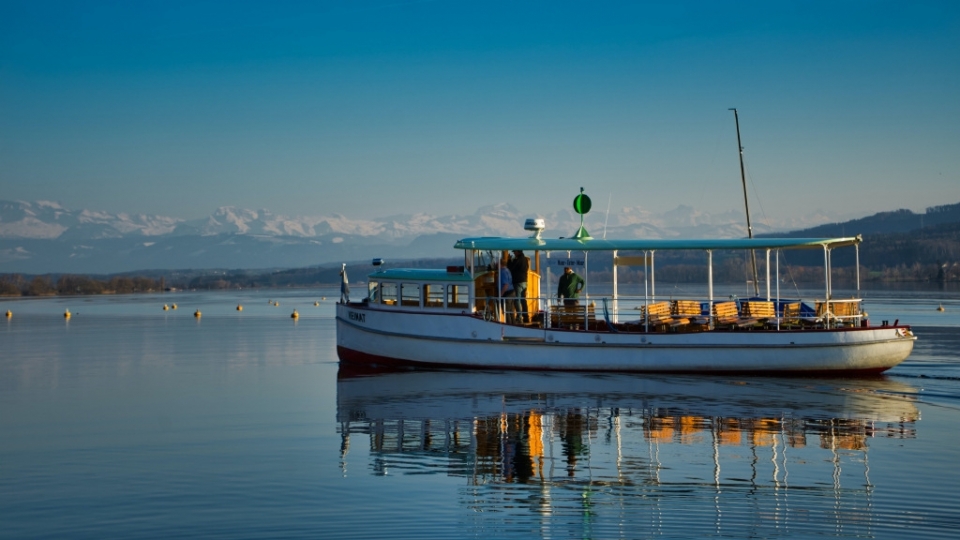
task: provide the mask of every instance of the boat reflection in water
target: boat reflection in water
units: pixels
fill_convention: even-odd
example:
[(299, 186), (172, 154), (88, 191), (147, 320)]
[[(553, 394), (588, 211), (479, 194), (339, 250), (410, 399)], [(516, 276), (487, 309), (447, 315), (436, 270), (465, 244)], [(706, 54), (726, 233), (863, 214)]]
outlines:
[[(349, 452), (358, 435), (368, 438), (370, 461), (367, 465), (373, 474), (438, 474), (463, 478), (473, 491), (466, 504), (476, 510), (524, 506), (538, 513), (552, 513), (570, 503), (631, 508), (631, 520), (662, 522), (671, 507), (708, 504), (717, 508), (708, 520), (713, 528), (727, 512), (784, 520), (800, 511), (808, 522), (821, 511), (833, 514), (832, 520), (871, 528), (872, 515), (869, 449), (875, 438), (914, 439), (919, 413), (914, 403), (915, 387), (885, 379), (733, 379), (597, 374), (435, 371), (416, 371), (366, 375), (345, 370), (342, 364), (338, 379), (338, 421), (343, 442), (341, 465), (353, 475), (360, 466)], [(509, 485), (531, 492), (523, 495), (492, 487)]]

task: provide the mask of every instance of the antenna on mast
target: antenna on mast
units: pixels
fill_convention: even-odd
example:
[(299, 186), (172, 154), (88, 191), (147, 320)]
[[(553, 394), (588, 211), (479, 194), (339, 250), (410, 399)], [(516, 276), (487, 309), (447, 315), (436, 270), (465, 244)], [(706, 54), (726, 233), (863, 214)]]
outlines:
[[(739, 126), (738, 113), (737, 108), (728, 108), (734, 112), (737, 134), (738, 152), (740, 164), (740, 169), (743, 188), (746, 216), (748, 236), (751, 240), (753, 238), (752, 225), (751, 225), (748, 201), (743, 156), (743, 148), (741, 141)], [(755, 291), (755, 296), (759, 296), (759, 287), (757, 266), (755, 250), (750, 250), (751, 255), (754, 287)]]

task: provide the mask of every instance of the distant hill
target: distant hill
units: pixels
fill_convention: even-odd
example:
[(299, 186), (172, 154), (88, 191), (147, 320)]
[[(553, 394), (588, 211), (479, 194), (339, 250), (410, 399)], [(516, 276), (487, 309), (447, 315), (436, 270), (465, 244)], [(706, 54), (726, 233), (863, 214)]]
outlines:
[[(840, 223), (828, 224), (778, 235), (792, 237), (841, 237), (862, 235), (863, 239), (859, 254), (859, 264), (870, 269), (874, 275), (891, 280), (949, 280), (960, 273), (960, 203), (928, 208), (925, 213), (919, 214), (906, 210), (879, 213), (863, 218)], [(823, 254), (812, 251), (797, 251), (789, 254), (789, 264), (804, 266), (822, 266)], [(854, 266), (856, 253), (851, 250), (838, 250), (832, 259), (834, 267)]]
[(841, 237), (861, 235), (866, 236), (890, 233), (904, 233), (938, 225), (952, 223), (960, 223), (960, 203), (927, 208), (925, 213), (920, 214), (904, 209), (879, 213), (862, 218), (838, 223), (831, 223), (785, 233), (766, 234), (757, 236), (768, 236), (809, 238), (824, 237)]

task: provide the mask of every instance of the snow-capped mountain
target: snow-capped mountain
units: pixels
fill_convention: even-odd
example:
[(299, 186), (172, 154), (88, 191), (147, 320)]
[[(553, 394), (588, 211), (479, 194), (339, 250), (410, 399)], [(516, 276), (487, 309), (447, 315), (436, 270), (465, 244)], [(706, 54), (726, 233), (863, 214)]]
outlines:
[[(56, 202), (0, 201), (0, 273), (20, 272), (29, 273), (61, 272), (100, 273), (166, 268), (255, 268), (305, 266), (326, 262), (360, 260), (374, 255), (406, 258), (450, 256), (453, 242), (463, 236), (514, 236), (526, 234), (521, 225), (528, 216), (506, 203), (479, 208), (474, 214), (437, 216), (423, 213), (368, 219), (353, 219), (342, 215), (289, 217), (262, 210), (221, 207), (205, 219), (191, 220), (163, 216), (68, 209)], [(701, 237), (737, 237), (746, 235), (742, 214), (733, 211), (714, 215), (684, 205), (660, 214), (636, 206), (609, 213), (595, 212), (586, 216), (585, 225), (594, 237), (648, 238)], [(574, 234), (581, 219), (571, 208), (544, 215), (547, 236), (558, 237)], [(776, 230), (763, 222), (754, 224), (755, 234)], [(803, 224), (809, 226), (831, 221), (825, 216), (816, 216), (820, 220)]]
[(157, 236), (171, 233), (181, 220), (176, 218), (140, 214), (134, 215), (124, 213), (112, 214), (106, 212), (86, 210), (68, 210), (56, 202), (46, 201), (27, 202), (19, 201), (0, 201), (0, 238), (58, 239), (67, 233), (70, 237), (87, 239), (116, 238), (132, 235), (143, 236)]

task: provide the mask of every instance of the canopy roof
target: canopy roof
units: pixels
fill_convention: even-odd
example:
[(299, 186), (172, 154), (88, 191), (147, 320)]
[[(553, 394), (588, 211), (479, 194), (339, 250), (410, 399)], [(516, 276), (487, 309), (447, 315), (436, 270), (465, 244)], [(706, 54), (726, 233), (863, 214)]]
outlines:
[(368, 279), (376, 281), (406, 281), (429, 282), (469, 282), (473, 279), (468, 273), (460, 272), (451, 272), (439, 269), (421, 269), (394, 268), (390, 269), (385, 269), (369, 274)]
[(587, 239), (567, 238), (553, 239), (490, 237), (463, 238), (455, 243), (455, 249), (491, 251), (513, 250), (532, 251), (614, 251), (702, 250), (783, 249), (812, 249), (835, 248), (859, 244), (863, 239), (859, 236), (844, 238), (796, 238), (712, 239), (603, 239), (591, 238)]

